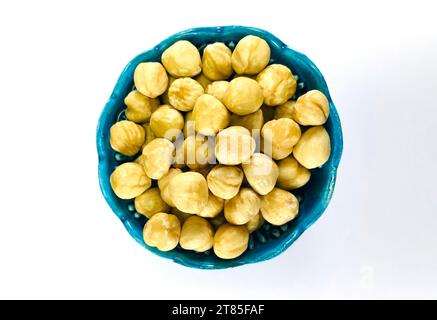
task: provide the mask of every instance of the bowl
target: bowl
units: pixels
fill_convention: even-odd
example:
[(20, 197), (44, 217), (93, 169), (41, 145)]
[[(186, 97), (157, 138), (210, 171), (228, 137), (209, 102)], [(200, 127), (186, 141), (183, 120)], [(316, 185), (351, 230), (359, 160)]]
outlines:
[[(98, 175), (102, 194), (114, 213), (118, 216), (131, 236), (145, 248), (159, 256), (170, 259), (179, 264), (189, 267), (203, 269), (220, 269), (239, 266), (264, 261), (279, 255), (292, 245), (294, 241), (320, 217), (327, 207), (333, 194), (337, 170), (342, 152), (342, 131), (339, 117), (322, 74), (310, 59), (303, 54), (291, 49), (275, 36), (268, 32), (257, 28), (240, 26), (194, 28), (177, 33), (164, 40), (155, 47), (138, 55), (129, 62), (122, 72), (109, 99), (102, 112), (97, 127)], [(133, 88), (133, 73), (138, 64), (145, 61), (159, 61), (164, 50), (178, 40), (189, 40), (202, 51), (207, 44), (215, 42), (223, 42), (233, 49), (239, 40), (249, 34), (259, 36), (267, 41), (271, 49), (271, 63), (281, 63), (289, 67), (298, 80), (298, 87), (295, 98), (312, 89), (317, 89), (323, 92), (329, 100), (330, 115), (325, 126), (331, 138), (331, 155), (329, 159), (322, 167), (312, 170), (312, 176), (309, 183), (302, 188), (292, 191), (300, 201), (300, 210), (298, 216), (290, 222), (280, 227), (266, 223), (257, 231), (251, 234), (248, 249), (244, 254), (235, 259), (229, 260), (223, 260), (215, 256), (212, 250), (204, 253), (198, 253), (177, 248), (168, 252), (162, 252), (145, 244), (142, 235), (142, 231), (147, 218), (137, 213), (132, 200), (122, 200), (115, 195), (110, 186), (110, 176), (116, 166), (124, 162), (134, 160), (118, 153), (111, 149), (109, 142), (109, 135), (110, 127), (118, 120), (125, 119), (124, 110), (124, 98)]]

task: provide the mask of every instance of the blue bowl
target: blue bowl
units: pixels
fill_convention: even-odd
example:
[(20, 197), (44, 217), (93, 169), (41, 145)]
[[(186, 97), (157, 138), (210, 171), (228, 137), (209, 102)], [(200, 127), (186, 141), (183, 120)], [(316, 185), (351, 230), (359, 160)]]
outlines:
[[(112, 210), (120, 219), (132, 237), (145, 248), (162, 257), (170, 259), (184, 266), (202, 269), (220, 269), (239, 266), (246, 264), (259, 262), (273, 258), (283, 252), (308, 228), (318, 219), (327, 207), (333, 193), (338, 165), (341, 157), (343, 144), (340, 120), (329, 93), (327, 85), (320, 71), (305, 55), (290, 48), (269, 32), (257, 28), (238, 26), (227, 26), (223, 27), (207, 27), (190, 29), (176, 34), (166, 39), (152, 49), (142, 53), (129, 62), (122, 72), (109, 99), (104, 108), (98, 122), (97, 131), (98, 170), (100, 187), (103, 195)], [(215, 42), (224, 42), (232, 49), (239, 40), (249, 34), (258, 36), (264, 39), (269, 43), (271, 50), (271, 63), (280, 63), (289, 67), (298, 78), (298, 88), (295, 98), (312, 89), (318, 89), (326, 95), (330, 104), (330, 116), (325, 126), (331, 138), (331, 156), (327, 163), (320, 168), (312, 170), (312, 176), (308, 185), (292, 192), (298, 197), (300, 204), (300, 211), (298, 216), (292, 221), (280, 227), (275, 226), (265, 223), (261, 229), (250, 235), (249, 249), (241, 256), (232, 260), (223, 260), (218, 258), (210, 251), (203, 253), (198, 253), (183, 250), (179, 248), (169, 252), (162, 252), (145, 244), (142, 237), (143, 227), (147, 219), (135, 212), (133, 200), (127, 201), (118, 198), (112, 190), (109, 181), (110, 176), (117, 165), (133, 159), (125, 157), (111, 149), (109, 142), (109, 135), (110, 127), (117, 121), (124, 118), (124, 98), (133, 88), (133, 73), (138, 64), (145, 61), (159, 61), (164, 50), (178, 40), (189, 40), (202, 51), (207, 44)]]

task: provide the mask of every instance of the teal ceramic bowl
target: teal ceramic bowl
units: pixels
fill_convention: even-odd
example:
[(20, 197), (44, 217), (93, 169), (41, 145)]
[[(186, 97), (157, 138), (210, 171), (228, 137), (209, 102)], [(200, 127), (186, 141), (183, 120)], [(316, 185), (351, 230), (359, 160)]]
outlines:
[[(98, 122), (97, 131), (98, 171), (100, 187), (103, 195), (113, 212), (117, 215), (133, 238), (146, 249), (160, 256), (171, 260), (184, 266), (203, 269), (219, 269), (239, 266), (268, 260), (284, 252), (307, 229), (320, 217), (327, 207), (334, 190), (337, 170), (342, 152), (342, 133), (340, 120), (329, 93), (327, 85), (321, 73), (311, 60), (304, 55), (290, 48), (269, 32), (257, 28), (238, 26), (227, 26), (225, 27), (207, 27), (190, 29), (176, 34), (166, 39), (155, 47), (138, 55), (128, 63), (122, 72), (108, 101), (105, 106)], [(177, 248), (169, 252), (162, 252), (145, 244), (142, 237), (142, 232), (146, 218), (135, 212), (133, 200), (128, 201), (117, 198), (111, 188), (109, 181), (110, 176), (117, 165), (135, 158), (127, 158), (111, 149), (109, 142), (109, 135), (110, 127), (117, 121), (124, 118), (124, 98), (133, 89), (133, 75), (135, 68), (140, 62), (149, 61), (159, 61), (164, 50), (178, 40), (189, 40), (202, 51), (207, 44), (215, 42), (224, 42), (232, 49), (239, 40), (249, 34), (258, 36), (264, 39), (269, 43), (271, 50), (271, 63), (280, 63), (289, 67), (298, 79), (298, 88), (295, 98), (312, 89), (318, 89), (326, 95), (330, 104), (330, 116), (325, 126), (331, 138), (332, 150), (330, 158), (322, 167), (312, 170), (312, 176), (310, 181), (306, 186), (292, 192), (298, 197), (300, 204), (300, 211), (298, 216), (292, 221), (285, 225), (278, 227), (265, 223), (261, 229), (250, 235), (249, 249), (241, 256), (232, 260), (224, 260), (217, 258), (211, 250), (205, 253), (197, 253)]]

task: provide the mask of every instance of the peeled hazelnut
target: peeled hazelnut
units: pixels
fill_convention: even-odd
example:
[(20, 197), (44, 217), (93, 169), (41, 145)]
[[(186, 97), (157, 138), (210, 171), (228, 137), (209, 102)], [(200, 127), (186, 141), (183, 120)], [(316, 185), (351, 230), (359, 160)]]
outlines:
[(299, 203), (296, 197), (292, 193), (278, 188), (274, 188), (271, 192), (266, 195), (262, 197), (261, 204), (261, 212), (264, 219), (273, 225), (282, 225), (294, 219), (298, 213), (299, 209)]
[(282, 160), (278, 162), (279, 172), (278, 180), (277, 182), (279, 187), (286, 190), (290, 190), (299, 188), (306, 184), (309, 180), (311, 175), (310, 171), (301, 165), (291, 156)]
[(216, 229), (227, 222), (225, 218), (223, 213), (220, 213), (220, 214), (213, 218), (208, 219), (209, 221)]
[(171, 84), (177, 79), (170, 75), (168, 75), (168, 86), (165, 92), (160, 96), (160, 100), (162, 104), (170, 104), (169, 98), (168, 96), (168, 92), (171, 85)]
[(184, 156), (184, 149), (183, 145), (184, 143), (184, 139), (182, 135), (180, 135), (176, 140), (174, 143), (175, 149), (174, 156), (174, 160), (172, 164), (173, 167), (176, 168), (181, 168), (179, 169), (186, 167)]
[(203, 88), (196, 80), (186, 77), (177, 79), (172, 83), (169, 89), (168, 95), (170, 104), (175, 108), (181, 111), (188, 111), (192, 110), (196, 101), (204, 92)]
[(228, 126), (230, 120), (230, 116), (229, 112), (225, 106), (218, 99), (211, 95), (205, 94), (198, 98), (195, 104), (193, 111), (193, 115), (195, 123), (195, 127), (196, 131), (204, 135), (215, 135), (220, 130)]
[(240, 126), (231, 126), (219, 132), (216, 138), (215, 154), (217, 159), (221, 164), (232, 165), (236, 165), (247, 162), (255, 151), (256, 143), (249, 130)]
[(181, 112), (168, 105), (163, 105), (158, 108), (152, 115), (150, 119), (150, 126), (155, 135), (160, 138), (165, 138), (169, 140), (174, 141), (179, 135), (181, 133), (184, 126), (184, 118)]
[(141, 148), (142, 149), (150, 142), (156, 138), (156, 137), (154, 133), (150, 127), (150, 124), (148, 123), (146, 123), (142, 125), (144, 129), (145, 133), (145, 140)]
[(235, 258), (239, 256), (246, 251), (248, 246), (249, 236), (249, 232), (245, 226), (237, 226), (229, 224), (222, 224), (218, 229), (215, 234), (214, 239), (214, 244), (213, 246), (215, 254), (220, 258), (225, 259), (231, 259)]
[(152, 188), (147, 190), (143, 193), (135, 198), (135, 208), (137, 212), (149, 218), (155, 214), (159, 212), (166, 212), (170, 207), (163, 200), (161, 196), (160, 192), (158, 188)]
[(207, 180), (209, 189), (214, 195), (223, 199), (230, 199), (234, 197), (238, 192), (240, 188), (241, 184), (243, 180), (243, 173), (241, 169), (237, 167), (228, 166), (220, 165), (216, 165), (210, 172), (207, 177)]
[(175, 43), (164, 51), (161, 58), (163, 64), (168, 73), (175, 77), (193, 77), (201, 72), (201, 60), (200, 55), (198, 50), (191, 42), (184, 40), (180, 40)]
[(231, 57), (232, 53), (231, 50), (223, 43), (217, 42), (212, 44), (207, 45), (204, 50), (202, 60), (203, 72), (209, 79), (214, 80), (222, 80), (226, 79), (230, 77), (232, 73)]
[(137, 157), (134, 161), (134, 163), (140, 164), (140, 165), (144, 166), (144, 156), (142, 153), (141, 155)]
[(293, 110), (292, 116), (295, 121), (302, 125), (309, 126), (316, 126), (324, 124), (327, 120), (329, 116), (329, 103), (325, 95), (321, 92), (317, 90), (312, 90), (299, 97)]
[(222, 211), (224, 207), (224, 200), (221, 198), (217, 197), (212, 193), (210, 191), (208, 198), (208, 202), (204, 209), (199, 213), (196, 215), (206, 218), (213, 218), (220, 214)]
[(188, 218), (193, 216), (192, 214), (186, 213), (181, 211), (174, 207), (171, 208), (171, 213), (175, 215), (179, 220), (181, 224), (182, 225)]
[(161, 251), (169, 251), (175, 248), (178, 244), (181, 231), (181, 227), (178, 218), (174, 215), (161, 212), (152, 216), (146, 223), (143, 230), (143, 238), (146, 244), (152, 247), (157, 247)]
[(193, 113), (194, 112), (190, 111), (185, 114), (185, 122), (183, 130), (184, 137), (187, 138), (187, 137), (195, 134), (195, 125)]
[(208, 203), (208, 186), (205, 178), (200, 173), (194, 172), (183, 172), (172, 178), (168, 186), (170, 195), (172, 196), (172, 200), (176, 208), (187, 213), (196, 214), (202, 211)]
[(262, 127), (264, 123), (263, 113), (261, 109), (259, 109), (259, 110), (253, 113), (249, 114), (245, 116), (240, 116), (233, 114), (231, 116), (230, 125), (233, 126), (240, 126), (244, 127), (250, 131), (250, 132), (254, 133), (253, 130), (261, 130)]
[(155, 179), (159, 179), (165, 175), (169, 170), (173, 160), (173, 153), (175, 149), (174, 145), (170, 141), (166, 139), (160, 138), (156, 138), (144, 147), (143, 151), (144, 159), (144, 168), (146, 173), (150, 178)]
[(215, 81), (213, 82), (207, 86), (205, 93), (212, 95), (222, 102), (223, 104), (224, 102), (224, 98), (226, 91), (227, 90), (229, 86), (229, 82), (227, 81)]
[(263, 224), (265, 220), (264, 219), (260, 213), (259, 213), (254, 216), (247, 222), (245, 226), (246, 226), (249, 232), (250, 233), (251, 233), (259, 229)]
[(274, 187), (276, 183), (279, 174), (279, 170), (277, 165), (271, 158), (264, 154), (259, 153), (255, 153), (250, 160), (250, 162), (242, 165), (244, 173), (248, 182), (253, 189), (260, 195), (264, 195), (270, 192)]
[(295, 93), (297, 84), (295, 79), (292, 73), (289, 68), (283, 65), (279, 64), (272, 64), (267, 67), (260, 73), (258, 75), (256, 79), (262, 88), (264, 99), (264, 103), (269, 106), (276, 106), (284, 103), (292, 97)]
[(213, 244), (213, 239), (214, 231), (212, 227), (209, 222), (205, 219), (197, 216), (193, 216), (188, 218), (185, 222), (182, 227), (180, 238), (180, 244), (183, 249), (188, 250), (193, 250), (197, 252), (204, 252), (212, 248)]
[(232, 54), (232, 66), (235, 72), (239, 74), (248, 74), (250, 75), (258, 73), (266, 67), (270, 60), (270, 48), (266, 41), (256, 36), (248, 35), (240, 40), (236, 46)]
[(238, 225), (242, 225), (248, 223), (251, 218), (258, 214), (260, 209), (261, 201), (258, 195), (250, 188), (242, 188), (237, 195), (231, 199), (225, 201), (224, 212), (225, 217), (227, 221), (233, 224)]
[(184, 151), (184, 156), (185, 164), (191, 169), (198, 169), (206, 166), (214, 161), (214, 152), (213, 141), (210, 141), (207, 137), (199, 135), (194, 135), (186, 138), (183, 145)]
[(160, 63), (156, 62), (145, 62), (139, 64), (136, 68), (134, 72), (134, 83), (137, 90), (142, 94), (150, 98), (155, 98), (164, 93), (168, 86), (168, 78), (167, 73), (164, 68)]
[(143, 95), (139, 91), (134, 90), (129, 93), (124, 100), (124, 102), (127, 106), (126, 111), (126, 115), (127, 119), (134, 122), (141, 123), (145, 122), (149, 120), (152, 113), (158, 108), (159, 104), (159, 99), (153, 97), (153, 99)]
[(110, 183), (112, 188), (114, 192), (119, 198), (124, 199), (132, 199), (143, 193), (145, 191), (151, 186), (151, 180), (146, 174), (144, 170), (142, 165), (135, 163), (124, 163), (117, 167), (111, 175), (110, 178)]
[(225, 93), (223, 100), (227, 108), (232, 112), (238, 115), (246, 115), (254, 112), (258, 110), (261, 106), (263, 102), (263, 96), (262, 89), (258, 83), (258, 82), (254, 80), (247, 77), (239, 77), (232, 80), (229, 84), (229, 86)]
[(177, 168), (170, 168), (168, 172), (158, 180), (158, 185), (160, 192), (161, 197), (163, 201), (169, 205), (169, 206), (174, 207), (174, 203), (173, 203), (171, 194), (169, 192), (168, 186), (172, 178), (181, 173), (183, 171)]
[(296, 103), (296, 101), (289, 100), (283, 104), (280, 105), (273, 109), (274, 111), (274, 119), (286, 118), (293, 119), (294, 121), (292, 114), (293, 114), (293, 110)]
[(321, 166), (328, 161), (331, 151), (330, 138), (325, 128), (320, 126), (310, 128), (302, 134), (302, 136), (299, 141), (294, 148), (293, 153), (295, 159), (302, 165), (307, 169), (311, 169), (316, 168)]
[(264, 153), (271, 155), (273, 159), (278, 160), (282, 159), (290, 155), (293, 149), (293, 146), (295, 146), (301, 136), (301, 132), (300, 128), (298, 124), (292, 120), (287, 118), (281, 118), (277, 120), (272, 120), (266, 123), (261, 130), (261, 134), (263, 138), (263, 149)]
[(111, 126), (110, 131), (110, 144), (113, 149), (124, 155), (129, 156), (133, 156), (139, 152), (144, 142), (145, 138), (145, 132), (143, 127), (131, 121), (127, 120), (123, 120), (118, 122)]
[(201, 84), (204, 89), (205, 91), (207, 87), (207, 86), (212, 83), (212, 80), (208, 79), (204, 74), (205, 73), (201, 73), (195, 77), (194, 78), (197, 82)]

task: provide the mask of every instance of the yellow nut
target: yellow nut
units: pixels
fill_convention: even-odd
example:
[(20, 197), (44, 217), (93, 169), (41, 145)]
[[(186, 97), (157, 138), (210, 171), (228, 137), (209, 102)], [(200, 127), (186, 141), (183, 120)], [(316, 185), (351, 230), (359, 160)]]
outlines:
[(174, 207), (171, 208), (171, 213), (175, 215), (179, 220), (181, 224), (182, 225), (188, 218), (193, 216), (192, 214), (186, 213), (181, 211)]
[(193, 115), (195, 123), (195, 128), (198, 133), (205, 135), (215, 135), (219, 131), (224, 128), (228, 126), (230, 120), (230, 116), (229, 112), (225, 106), (218, 99), (211, 95), (205, 94), (198, 98), (195, 104), (193, 111)]
[(222, 102), (223, 104), (225, 93), (229, 86), (229, 82), (227, 81), (214, 81), (206, 87), (206, 89), (205, 93), (212, 95)]
[(194, 135), (186, 138), (183, 144), (184, 152), (184, 157), (185, 163), (189, 168), (194, 170), (205, 167), (214, 161), (214, 142), (207, 137), (199, 135)]
[(136, 211), (141, 214), (149, 218), (155, 214), (159, 212), (167, 212), (169, 206), (163, 200), (161, 196), (160, 192), (158, 188), (152, 188), (147, 190), (143, 193), (135, 198), (134, 202)]
[(180, 223), (178, 218), (174, 215), (161, 212), (152, 216), (146, 223), (143, 230), (143, 237), (144, 241), (147, 245), (153, 247), (157, 247), (161, 251), (169, 251), (173, 249), (177, 246), (180, 237), (181, 229)]
[(316, 126), (324, 124), (327, 120), (329, 116), (329, 103), (325, 95), (321, 92), (317, 90), (312, 90), (299, 97), (293, 110), (292, 116), (295, 121), (302, 125), (309, 126)]
[(243, 173), (240, 168), (231, 166), (217, 165), (208, 173), (207, 180), (209, 189), (214, 195), (223, 199), (230, 199), (234, 197), (238, 192), (243, 181)]
[(245, 116), (241, 116), (234, 114), (231, 115), (230, 125), (233, 126), (240, 126), (244, 127), (253, 133), (257, 133), (253, 130), (261, 130), (262, 127), (264, 123), (264, 119), (262, 110), (260, 108), (259, 110), (253, 113), (249, 114)]
[(223, 101), (227, 108), (232, 112), (238, 115), (247, 115), (256, 111), (260, 108), (263, 103), (263, 98), (264, 100), (262, 89), (258, 82), (254, 80), (247, 77), (238, 77), (230, 82), (224, 96)]
[(196, 214), (202, 211), (208, 203), (208, 186), (205, 178), (200, 173), (194, 172), (183, 172), (172, 178), (168, 186), (170, 195), (172, 196), (172, 200), (176, 208), (187, 213)]
[(113, 149), (124, 155), (128, 156), (132, 156), (136, 154), (140, 151), (143, 144), (145, 140), (145, 131), (143, 127), (131, 121), (127, 120), (123, 120), (118, 122), (111, 126), (110, 131), (110, 144)]
[(192, 110), (196, 101), (204, 92), (203, 88), (196, 80), (186, 77), (184, 78), (180, 78), (174, 81), (171, 85), (168, 92), (169, 101), (172, 106), (177, 109), (181, 111), (188, 111)]
[(195, 125), (193, 113), (194, 112), (190, 111), (185, 114), (185, 121), (183, 130), (184, 138), (188, 138), (187, 137), (195, 134)]
[(214, 232), (213, 228), (209, 222), (205, 219), (197, 216), (193, 216), (188, 218), (185, 222), (182, 227), (180, 238), (180, 244), (183, 249), (188, 250), (192, 250), (198, 252), (204, 252), (212, 248), (213, 244), (213, 238)]
[(216, 42), (217, 43), (210, 44), (205, 47), (202, 59), (203, 72), (209, 79), (214, 80), (223, 80), (229, 78), (233, 72), (232, 68), (231, 59), (232, 52), (224, 43)]
[(294, 219), (298, 213), (299, 209), (299, 203), (296, 197), (292, 193), (278, 188), (274, 188), (271, 192), (263, 196), (261, 202), (261, 212), (265, 220), (273, 225), (282, 225)]
[(271, 64), (260, 73), (259, 73), (256, 79), (262, 88), (264, 99), (264, 103), (269, 106), (276, 106), (284, 103), (291, 98), (294, 94), (296, 90), (296, 81), (292, 73), (289, 68), (283, 65), (279, 64)]
[(175, 149), (174, 156), (174, 160), (172, 164), (173, 167), (182, 169), (182, 168), (186, 167), (184, 156), (184, 150), (183, 146), (184, 142), (184, 139), (182, 135), (180, 135), (176, 140), (174, 143)]
[(144, 168), (147, 175), (148, 176), (153, 179), (160, 179), (168, 172), (173, 161), (173, 153), (175, 149), (174, 145), (170, 141), (166, 139), (160, 138), (156, 138), (144, 147), (143, 151), (144, 159)]
[(165, 203), (167, 203), (169, 206), (174, 207), (174, 204), (172, 200), (172, 196), (169, 192), (169, 190), (168, 186), (172, 178), (181, 173), (182, 173), (182, 170), (178, 168), (170, 168), (168, 172), (158, 180), (158, 189), (159, 187), (161, 197)]
[(264, 154), (259, 153), (255, 153), (250, 160), (250, 162), (242, 165), (245, 176), (250, 186), (260, 195), (264, 195), (270, 192), (274, 187), (277, 181), (279, 173), (278, 167), (274, 161), (268, 156)]
[(215, 154), (217, 159), (221, 164), (232, 165), (236, 165), (247, 162), (255, 151), (256, 143), (249, 130), (240, 126), (231, 126), (219, 132), (216, 138)]
[(133, 90), (128, 94), (124, 100), (125, 105), (127, 106), (126, 111), (126, 115), (127, 119), (134, 122), (141, 123), (145, 122), (149, 120), (152, 113), (158, 108), (159, 104), (159, 99), (155, 98), (150, 98), (141, 94), (139, 91)]
[(151, 128), (149, 123), (145, 123), (144, 125), (143, 123), (143, 127), (145, 131), (145, 140), (141, 148), (142, 149), (150, 142), (156, 138), (155, 134), (154, 133)]
[(193, 77), (201, 72), (201, 58), (198, 50), (191, 42), (184, 40), (180, 40), (175, 43), (164, 51), (161, 58), (163, 64), (168, 73), (175, 77)]
[(170, 104), (168, 93), (170, 87), (172, 83), (177, 79), (170, 75), (168, 75), (168, 86), (165, 92), (160, 96), (160, 100), (162, 104)]
[(250, 233), (251, 233), (259, 229), (263, 224), (265, 220), (264, 219), (260, 213), (259, 213), (254, 216), (247, 222), (245, 226), (246, 226), (249, 232)]
[(275, 108), (270, 108), (274, 110), (274, 119), (286, 118), (293, 119), (293, 115), (292, 117), (294, 107), (296, 103), (296, 101), (290, 100), (280, 105)]
[(224, 213), (226, 220), (230, 223), (237, 225), (243, 225), (249, 222), (251, 218), (252, 218), (258, 214), (261, 206), (261, 201), (258, 195), (250, 188), (242, 188), (237, 195), (231, 199), (225, 201), (224, 209)]
[(209, 192), (208, 198), (208, 202), (204, 209), (196, 215), (206, 218), (213, 218), (219, 215), (222, 211), (224, 207), (224, 200), (221, 198), (217, 197), (211, 192)]
[(291, 156), (281, 160), (278, 164), (279, 170), (279, 174), (277, 182), (278, 186), (283, 189), (288, 190), (296, 189), (301, 187), (306, 184), (309, 180), (311, 175), (310, 171), (301, 165)]
[(151, 180), (146, 174), (144, 170), (142, 165), (135, 163), (124, 163), (117, 167), (111, 175), (110, 178), (110, 183), (112, 188), (114, 192), (119, 198), (124, 199), (132, 199), (143, 193), (145, 191), (151, 186)]
[(246, 74), (250, 75), (258, 73), (266, 67), (270, 60), (270, 48), (266, 41), (256, 36), (248, 35), (239, 41), (234, 50), (232, 54), (232, 66), (235, 72), (239, 74)]
[(136, 68), (134, 72), (134, 83), (137, 90), (142, 94), (150, 98), (155, 98), (164, 93), (168, 86), (168, 78), (167, 73), (164, 68), (160, 63), (156, 62), (145, 62), (139, 64)]
[(301, 136), (301, 130), (298, 124), (292, 120), (287, 118), (281, 118), (277, 120), (272, 120), (266, 123), (262, 128), (261, 133), (263, 140), (263, 150), (265, 154), (271, 155), (273, 159), (278, 160), (282, 159), (286, 157), (291, 154), (293, 148), (299, 140)]
[(302, 165), (307, 169), (311, 169), (316, 168), (321, 166), (328, 161), (331, 152), (330, 137), (325, 128), (321, 126), (317, 126), (309, 129), (303, 133), (301, 138), (294, 148), (293, 153), (295, 159)]
[(163, 138), (173, 141), (177, 138), (182, 131), (184, 124), (184, 118), (181, 112), (168, 105), (163, 105), (158, 108), (151, 116), (150, 121), (150, 127), (154, 133), (156, 137)]
[(245, 226), (237, 226), (229, 224), (222, 224), (218, 229), (215, 234), (213, 248), (215, 253), (219, 258), (226, 259), (231, 259), (235, 258), (239, 256), (245, 252), (248, 246), (249, 236), (249, 232)]
[(134, 161), (134, 163), (140, 164), (140, 165), (144, 166), (144, 156), (142, 153), (141, 155), (137, 157)]
[(197, 82), (201, 84), (205, 91), (207, 87), (207, 86), (213, 82), (205, 76), (203, 72), (201, 73), (195, 77), (194, 78)]
[(226, 223), (226, 220), (224, 216), (223, 212), (213, 218), (208, 219), (209, 221), (214, 227), (216, 229), (222, 225)]

